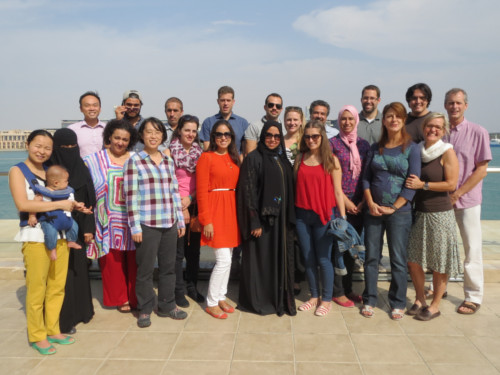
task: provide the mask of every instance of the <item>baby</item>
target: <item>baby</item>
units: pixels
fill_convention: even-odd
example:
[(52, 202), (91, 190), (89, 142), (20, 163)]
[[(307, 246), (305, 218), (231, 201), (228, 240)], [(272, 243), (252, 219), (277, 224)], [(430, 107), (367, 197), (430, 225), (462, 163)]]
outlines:
[[(50, 251), (50, 260), (57, 260), (56, 250), (58, 231), (65, 231), (68, 247), (76, 249), (83, 248), (76, 242), (78, 238), (78, 226), (76, 222), (72, 217), (69, 211), (56, 210), (39, 214), (39, 218), (35, 213), (29, 213), (28, 225), (35, 226), (39, 221), (44, 234), (44, 242), (46, 246)], [(35, 195), (35, 200), (41, 201), (62, 200), (67, 199), (74, 200), (74, 189), (68, 186), (68, 182), (69, 174), (65, 168), (57, 165), (48, 168), (46, 172), (46, 186), (34, 185)], [(84, 207), (83, 203), (77, 202), (77, 207)]]

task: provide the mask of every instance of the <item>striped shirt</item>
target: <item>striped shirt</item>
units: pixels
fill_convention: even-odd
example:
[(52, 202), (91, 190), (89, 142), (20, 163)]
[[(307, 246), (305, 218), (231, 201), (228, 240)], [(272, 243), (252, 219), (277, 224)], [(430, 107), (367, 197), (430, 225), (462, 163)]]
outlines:
[(177, 222), (178, 228), (185, 228), (181, 202), (178, 188), (178, 184), (175, 174), (173, 160), (169, 157), (162, 154), (163, 158), (160, 164), (156, 165), (145, 151), (141, 151), (129, 157), (131, 158), (124, 164), (124, 190), (126, 201), (128, 220), (132, 234), (142, 233), (141, 224), (151, 227), (160, 228), (170, 228)]

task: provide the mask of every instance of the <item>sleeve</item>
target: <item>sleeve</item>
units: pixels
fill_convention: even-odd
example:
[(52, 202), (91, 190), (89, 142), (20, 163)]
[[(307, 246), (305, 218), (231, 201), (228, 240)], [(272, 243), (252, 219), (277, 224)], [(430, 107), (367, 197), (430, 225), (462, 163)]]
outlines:
[(197, 165), (196, 170), (196, 190), (198, 206), (198, 216), (199, 220), (202, 225), (206, 225), (212, 223), (212, 218), (210, 213), (208, 191), (210, 183), (210, 153), (203, 153), (200, 158)]
[(373, 147), (367, 152), (366, 161), (362, 176), (362, 185), (363, 191), (367, 189), (370, 189), (372, 176), (371, 165), (373, 159), (374, 153)]
[(260, 174), (261, 165), (256, 158), (254, 153), (251, 154), (245, 158), (241, 167), (239, 177), (237, 188), (237, 209), (238, 223), (243, 240), (248, 239), (251, 235), (251, 231), (262, 227), (259, 212), (259, 190), (261, 172)]
[(140, 223), (140, 218), (138, 198), (138, 170), (134, 160), (130, 157), (124, 165), (124, 190), (126, 202), (128, 222), (131, 229), (132, 234), (142, 233), (142, 229)]
[(204, 142), (208, 142), (210, 140), (210, 136), (211, 128), (209, 118), (208, 118), (203, 121), (200, 134), (200, 140)]
[[(409, 154), (408, 160), (409, 166), (408, 170), (407, 175), (413, 174), (420, 177), (421, 171), (421, 164), (420, 149), (417, 145), (413, 143), (410, 147), (411, 147)], [(399, 195), (400, 196), (408, 200), (409, 202), (412, 201), (416, 193), (416, 190), (407, 188), (404, 182), (402, 189)]]
[(486, 129), (480, 127), (481, 132), (478, 132), (478, 137), (476, 150), (475, 155), (475, 159), (474, 161), (476, 165), (484, 161), (488, 161), (488, 162), (492, 160), (492, 155), (490, 143), (490, 138), (488, 133)]
[(176, 177), (173, 159), (168, 158), (169, 162), (169, 173), (171, 174), (173, 183), (172, 182), (172, 187), (171, 192), (173, 200), (174, 207), (174, 211), (176, 212), (177, 221), (177, 225), (179, 229), (185, 228), (185, 224), (184, 217), (182, 211), (182, 205), (179, 190), (178, 182)]
[(248, 140), (257, 141), (259, 140), (260, 136), (259, 132), (259, 128), (258, 124), (254, 123), (251, 123), (247, 128), (244, 133), (244, 139)]

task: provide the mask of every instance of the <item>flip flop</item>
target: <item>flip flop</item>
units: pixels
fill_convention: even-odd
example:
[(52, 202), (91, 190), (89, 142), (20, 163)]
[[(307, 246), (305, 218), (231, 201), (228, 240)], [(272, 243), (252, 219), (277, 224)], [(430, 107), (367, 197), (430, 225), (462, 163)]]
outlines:
[(126, 303), (126, 304), (119, 306), (116, 307), (119, 312), (124, 313), (129, 313), (133, 310), (132, 309), (129, 303)]
[(360, 312), (363, 317), (368, 318), (372, 318), (374, 314), (374, 310), (372, 306), (368, 305), (363, 305)]
[[(481, 305), (468, 301), (463, 301), (461, 305), (457, 308), (457, 313), (466, 315), (470, 315), (474, 314), (479, 310)], [(473, 311), (461, 311), (460, 308), (466, 308)]]
[(65, 338), (61, 339), (49, 337), (46, 337), (50, 344), (55, 343), (62, 345), (70, 345), (74, 343), (75, 343), (76, 340), (73, 337), (69, 336), (65, 336)]
[(32, 347), (36, 350), (42, 355), (52, 355), (56, 353), (57, 352), (55, 347), (51, 345), (50, 346), (46, 348), (43, 348), (39, 347), (35, 342), (34, 344), (33, 342)]

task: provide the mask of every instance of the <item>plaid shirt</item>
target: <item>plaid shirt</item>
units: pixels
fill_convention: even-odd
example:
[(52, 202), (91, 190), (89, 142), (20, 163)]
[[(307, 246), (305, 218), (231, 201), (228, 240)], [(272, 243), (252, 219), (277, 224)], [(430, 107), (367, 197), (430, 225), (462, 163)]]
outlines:
[(162, 228), (170, 228), (177, 222), (178, 228), (185, 228), (181, 202), (178, 188), (178, 184), (175, 174), (173, 160), (169, 157), (164, 155), (160, 165), (156, 165), (145, 151), (140, 151), (130, 157), (124, 166), (124, 192), (126, 201), (128, 220), (132, 234), (142, 233), (141, 224), (151, 227)]

